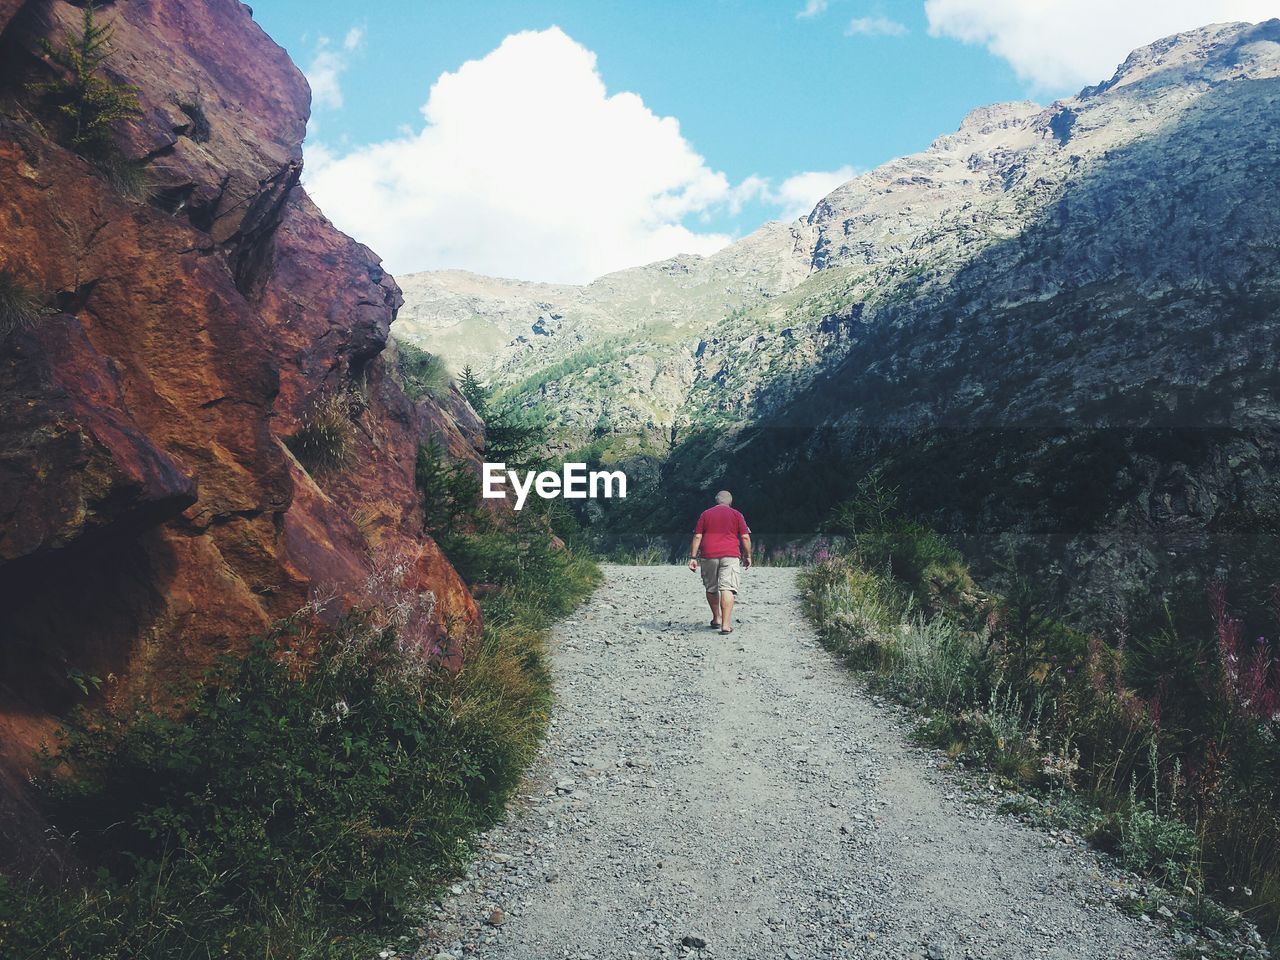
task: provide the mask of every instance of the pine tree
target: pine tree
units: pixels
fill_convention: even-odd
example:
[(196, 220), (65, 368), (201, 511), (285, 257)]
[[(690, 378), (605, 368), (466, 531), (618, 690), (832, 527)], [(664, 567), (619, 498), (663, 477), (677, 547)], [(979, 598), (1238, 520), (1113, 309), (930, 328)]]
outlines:
[(489, 392), (481, 383), (468, 363), (464, 368), (459, 378), (458, 383), (459, 390), (481, 419), (485, 419), (489, 397)]
[(538, 453), (546, 442), (546, 425), (521, 409), (508, 399), (494, 406), (492, 392), (480, 382), (471, 366), (467, 364), (458, 379), (458, 388), (485, 425), (485, 455), (490, 461), (506, 463), (510, 466), (529, 466), (536, 462)]
[(38, 92), (51, 94), (57, 99), (57, 111), (67, 122), (67, 146), (86, 158), (100, 160), (111, 158), (115, 148), (111, 135), (115, 122), (142, 115), (136, 87), (114, 83), (100, 75), (101, 68), (111, 55), (109, 46), (114, 30), (113, 24), (98, 23), (94, 3), (88, 2), (83, 9), (80, 33), (66, 31), (58, 45), (42, 38), (40, 46), (48, 58), (66, 74), (62, 79), (35, 85)]
[(541, 461), (540, 453), (547, 440), (545, 424), (510, 402), (490, 412), (485, 421), (486, 460), (505, 463), (510, 467), (532, 467)]
[(479, 480), (464, 466), (450, 461), (443, 447), (437, 441), (433, 440), (419, 447), (415, 472), (415, 483), (422, 497), (424, 530), (446, 545), (454, 533), (475, 522), (479, 515), (480, 489)]

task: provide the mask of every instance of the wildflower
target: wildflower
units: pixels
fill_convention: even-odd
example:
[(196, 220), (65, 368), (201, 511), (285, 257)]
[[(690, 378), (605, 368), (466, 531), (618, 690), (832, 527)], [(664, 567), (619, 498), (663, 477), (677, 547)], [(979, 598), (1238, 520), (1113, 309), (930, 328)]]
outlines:
[(1227, 703), (1264, 722), (1275, 723), (1280, 712), (1280, 671), (1273, 669), (1274, 661), (1269, 643), (1265, 637), (1259, 637), (1254, 641), (1252, 654), (1245, 651), (1241, 638), (1241, 621), (1230, 613), (1227, 605), (1224, 586), (1219, 582), (1210, 587), (1210, 604), (1216, 631), (1219, 660), (1222, 673), (1221, 682), (1223, 696)]

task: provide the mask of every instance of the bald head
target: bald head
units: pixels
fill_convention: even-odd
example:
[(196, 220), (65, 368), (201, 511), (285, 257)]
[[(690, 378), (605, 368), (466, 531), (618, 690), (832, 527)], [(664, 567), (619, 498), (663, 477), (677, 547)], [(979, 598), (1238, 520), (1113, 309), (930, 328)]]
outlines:
[(715, 496), (715, 502), (720, 505), (730, 505), (733, 500), (732, 494), (726, 490), (720, 490)]

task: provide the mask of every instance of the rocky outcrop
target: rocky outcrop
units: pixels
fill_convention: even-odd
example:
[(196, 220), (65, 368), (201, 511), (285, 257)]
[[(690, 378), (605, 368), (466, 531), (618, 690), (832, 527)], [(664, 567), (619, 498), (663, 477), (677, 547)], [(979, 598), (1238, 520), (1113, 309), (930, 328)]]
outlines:
[[(0, 341), (0, 767), (11, 784), (62, 713), (95, 687), (110, 702), (163, 697), (170, 685), (196, 677), (220, 654), (238, 649), (319, 592), (349, 600), (359, 596), (373, 560), (385, 552), (408, 560), (406, 587), (435, 594), (439, 644), (454, 651), (480, 622), (474, 599), (435, 545), (423, 535), (413, 472), (418, 443), (438, 435), (456, 455), (474, 457), (478, 425), (464, 400), (409, 402), (382, 357), (401, 293), (371, 251), (335, 230), (297, 185), (309, 95), (304, 78), (236, 0), (137, 1), (100, 8), (115, 24), (110, 72), (138, 88), (143, 116), (120, 133), (126, 156), (143, 161), (154, 188), (146, 203), (122, 197), (90, 164), (47, 138), (28, 81), (48, 75), (37, 42), (75, 23), (81, 8), (59, 0), (0, 6), (0, 222), (0, 263), (48, 305), (39, 322)], [(354, 443), (346, 465), (312, 477), (283, 442), (308, 420), (319, 397), (347, 397)]]

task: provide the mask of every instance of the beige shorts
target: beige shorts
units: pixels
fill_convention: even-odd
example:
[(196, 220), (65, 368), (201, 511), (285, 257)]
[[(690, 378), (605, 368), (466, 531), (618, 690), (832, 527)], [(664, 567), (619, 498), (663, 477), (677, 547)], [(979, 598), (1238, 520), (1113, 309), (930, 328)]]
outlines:
[(726, 557), (724, 558), (704, 558), (699, 561), (699, 568), (706, 593), (729, 591), (736, 594), (740, 583), (740, 561), (738, 557)]

